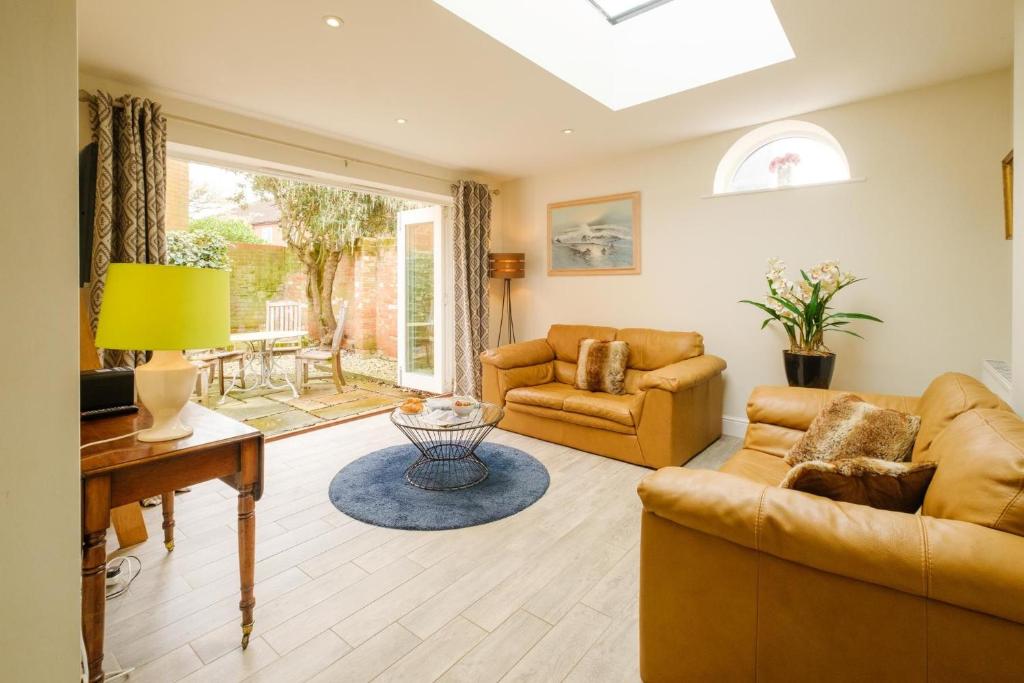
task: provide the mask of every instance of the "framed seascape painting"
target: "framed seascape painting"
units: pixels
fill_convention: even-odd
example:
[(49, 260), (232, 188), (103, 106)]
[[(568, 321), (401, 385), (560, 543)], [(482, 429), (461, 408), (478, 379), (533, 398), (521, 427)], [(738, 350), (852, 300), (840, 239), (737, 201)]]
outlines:
[(548, 204), (548, 275), (608, 275), (640, 273), (640, 192), (629, 193)]

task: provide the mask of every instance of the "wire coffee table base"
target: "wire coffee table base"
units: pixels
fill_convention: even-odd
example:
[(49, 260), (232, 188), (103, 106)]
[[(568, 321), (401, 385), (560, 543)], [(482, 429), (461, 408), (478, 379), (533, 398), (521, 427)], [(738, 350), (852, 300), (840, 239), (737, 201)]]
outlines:
[(440, 445), (421, 450), (421, 456), (405, 471), (405, 479), (412, 485), (423, 489), (445, 491), (464, 489), (477, 485), (486, 479), (489, 473), (485, 464), (467, 447), (461, 446), (445, 447)]
[(464, 489), (477, 485), (488, 477), (488, 468), (474, 451), (494, 427), (502, 415), (500, 410), (487, 405), (471, 423), (447, 429), (427, 426), (415, 417), (404, 415), (397, 411), (392, 415), (392, 421), (420, 452), (420, 456), (406, 469), (405, 478), (412, 485), (422, 489), (437, 491), (448, 491)]

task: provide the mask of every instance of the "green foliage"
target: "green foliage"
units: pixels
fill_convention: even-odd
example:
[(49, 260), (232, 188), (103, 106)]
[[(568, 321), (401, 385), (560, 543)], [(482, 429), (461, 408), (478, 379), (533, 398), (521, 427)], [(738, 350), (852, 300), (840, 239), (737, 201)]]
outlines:
[(188, 232), (201, 232), (222, 236), (227, 242), (238, 243), (264, 244), (264, 240), (255, 233), (251, 225), (242, 219), (216, 216), (212, 216), (204, 218), (189, 220)]
[(229, 266), (227, 254), (229, 243), (225, 238), (217, 234), (200, 231), (168, 231), (167, 235), (168, 249), (168, 264), (173, 265), (226, 270)]
[(412, 206), (402, 200), (269, 176), (258, 175), (252, 177), (252, 189), (276, 205), (281, 213), (280, 225), (286, 242), (301, 253), (311, 249), (318, 261), (331, 252), (340, 252), (355, 245), (360, 239), (394, 236), (397, 211)]

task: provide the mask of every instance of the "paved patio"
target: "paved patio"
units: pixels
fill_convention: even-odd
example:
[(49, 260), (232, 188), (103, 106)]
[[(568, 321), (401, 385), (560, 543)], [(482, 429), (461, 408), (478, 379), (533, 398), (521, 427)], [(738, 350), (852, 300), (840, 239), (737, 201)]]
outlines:
[[(226, 399), (221, 404), (216, 380), (212, 381), (207, 407), (257, 428), (269, 437), (321, 424), (339, 422), (349, 418), (395, 406), (410, 396), (423, 396), (423, 393), (396, 387), (393, 379), (396, 375), (394, 361), (365, 355), (347, 354), (342, 361), (347, 384), (340, 393), (330, 378), (329, 364), (311, 374), (310, 382), (296, 399), (284, 383), (284, 375), (293, 378), (293, 357), (281, 356), (276, 360), (281, 371), (274, 371), (273, 382), (284, 387), (279, 389), (237, 389), (229, 391)], [(259, 380), (251, 371), (247, 376), (247, 387)]]

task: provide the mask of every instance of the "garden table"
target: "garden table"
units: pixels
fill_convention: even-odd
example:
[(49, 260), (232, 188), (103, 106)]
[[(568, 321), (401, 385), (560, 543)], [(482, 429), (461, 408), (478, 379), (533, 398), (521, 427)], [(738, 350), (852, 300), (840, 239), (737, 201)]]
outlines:
[[(246, 364), (242, 374), (252, 365), (259, 361), (259, 380), (254, 387), (278, 390), (288, 387), (292, 392), (294, 397), (298, 397), (298, 392), (292, 383), (286, 371), (281, 370), (285, 384), (277, 385), (272, 382), (272, 372), (277, 367), (273, 349), (277, 341), (287, 339), (300, 338), (307, 333), (303, 330), (266, 330), (262, 331), (233, 333), (229, 339), (234, 343), (245, 343), (249, 348)], [(233, 382), (228, 391), (234, 387)]]

